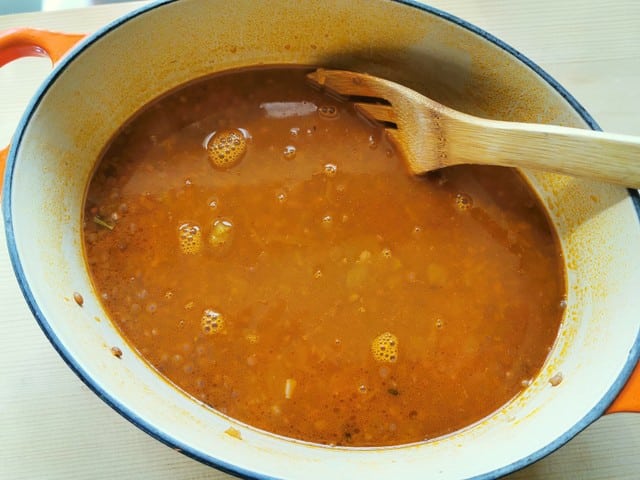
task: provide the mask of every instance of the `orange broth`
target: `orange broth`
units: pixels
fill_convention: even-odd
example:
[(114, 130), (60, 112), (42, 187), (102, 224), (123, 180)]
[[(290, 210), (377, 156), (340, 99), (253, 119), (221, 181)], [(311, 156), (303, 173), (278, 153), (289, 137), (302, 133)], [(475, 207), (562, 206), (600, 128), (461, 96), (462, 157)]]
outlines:
[(538, 199), (515, 170), (495, 167), (454, 167), (421, 177), (412, 176), (387, 140), (382, 129), (361, 119), (349, 105), (312, 88), (303, 79), (307, 69), (263, 68), (220, 74), (186, 86), (148, 105), (121, 130), (106, 149), (87, 191), (84, 221), (86, 257), (95, 286), (112, 320), (135, 350), (161, 374), (194, 398), (242, 422), (281, 435), (323, 444), (351, 446), (398, 445), (430, 439), (461, 429), (494, 412), (525, 388), (540, 369), (556, 337), (563, 311), (565, 286), (561, 253), (553, 228)]

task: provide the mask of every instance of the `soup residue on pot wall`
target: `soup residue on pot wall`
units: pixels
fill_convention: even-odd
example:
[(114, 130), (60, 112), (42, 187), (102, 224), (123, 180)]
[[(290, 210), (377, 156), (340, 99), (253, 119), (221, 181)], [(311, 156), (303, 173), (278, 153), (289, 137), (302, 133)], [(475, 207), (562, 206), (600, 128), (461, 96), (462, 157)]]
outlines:
[(349, 105), (311, 88), (304, 82), (305, 69), (267, 67), (220, 74), (186, 86), (150, 104), (124, 126), (105, 151), (87, 192), (84, 216), (86, 257), (95, 287), (111, 319), (134, 349), (167, 379), (198, 400), (234, 418), (270, 432), (321, 444), (356, 446), (395, 445), (431, 439), (468, 426), (495, 411), (520, 392), (539, 371), (555, 339), (562, 315), (565, 284), (558, 241), (543, 208), (516, 171), (502, 168), (457, 167), (418, 177), (410, 175), (379, 127), (362, 120)]

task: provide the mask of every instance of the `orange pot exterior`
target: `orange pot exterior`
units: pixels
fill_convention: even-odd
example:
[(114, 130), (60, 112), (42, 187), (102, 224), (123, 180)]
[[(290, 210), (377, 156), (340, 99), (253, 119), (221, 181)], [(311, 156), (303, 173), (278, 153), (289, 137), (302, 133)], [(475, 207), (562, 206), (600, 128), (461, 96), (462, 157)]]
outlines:
[(7, 160), (9, 150), (9, 146), (6, 147), (0, 150), (0, 194), (2, 191), (2, 182), (1, 180), (4, 173), (6, 162), (6, 158)]
[[(84, 38), (85, 34), (71, 34), (24, 28), (15, 28), (0, 33), (0, 68), (12, 61), (26, 56), (49, 57), (54, 64), (79, 41)], [(9, 146), (0, 150), (0, 197), (2, 192), (3, 178)]]
[(606, 413), (630, 412), (636, 412), (640, 413), (640, 362), (635, 368), (627, 383), (616, 399), (614, 401), (607, 410)]

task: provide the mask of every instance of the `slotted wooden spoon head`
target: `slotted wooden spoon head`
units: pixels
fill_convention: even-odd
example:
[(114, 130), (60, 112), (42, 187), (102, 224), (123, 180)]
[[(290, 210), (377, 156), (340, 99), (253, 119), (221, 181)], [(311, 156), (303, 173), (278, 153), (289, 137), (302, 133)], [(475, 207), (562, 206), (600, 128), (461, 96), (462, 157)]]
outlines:
[(348, 71), (318, 69), (307, 76), (312, 83), (340, 96), (354, 100), (355, 107), (366, 117), (384, 124), (386, 132), (395, 146), (404, 157), (411, 172), (415, 174), (420, 174), (453, 164), (448, 157), (446, 146), (447, 140), (444, 134), (444, 123), (453, 110), (427, 98), (408, 88), (390, 81), (364, 74)]
[(333, 92), (353, 99), (357, 108), (366, 116), (385, 124), (387, 134), (405, 159), (411, 172), (419, 174), (443, 167), (459, 164), (493, 165), (544, 170), (567, 175), (582, 176), (636, 188), (640, 187), (640, 137), (550, 125), (501, 121), (475, 117), (444, 106), (408, 88), (389, 81), (364, 74), (346, 71), (320, 69), (308, 75), (310, 81)]

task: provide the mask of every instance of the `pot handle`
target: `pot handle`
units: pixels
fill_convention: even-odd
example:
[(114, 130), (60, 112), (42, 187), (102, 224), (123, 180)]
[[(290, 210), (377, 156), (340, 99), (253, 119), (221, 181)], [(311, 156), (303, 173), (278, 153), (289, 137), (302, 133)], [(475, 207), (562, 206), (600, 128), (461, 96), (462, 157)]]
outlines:
[(0, 67), (12, 61), (22, 57), (29, 56), (49, 57), (54, 65), (69, 50), (80, 40), (86, 36), (83, 34), (71, 34), (27, 28), (13, 28), (0, 33)]
[[(84, 38), (85, 34), (71, 34), (26, 28), (17, 28), (0, 32), (0, 67), (16, 59), (27, 56), (49, 57), (54, 65), (79, 41)], [(3, 178), (9, 146), (0, 150), (0, 196), (2, 192)]]
[(625, 386), (616, 398), (608, 408), (605, 413), (632, 412), (640, 413), (640, 362), (639, 362), (629, 378)]

